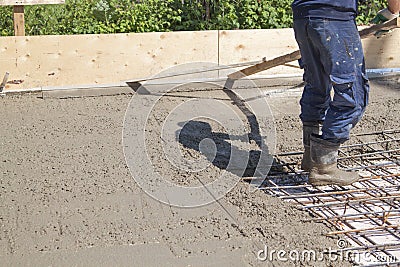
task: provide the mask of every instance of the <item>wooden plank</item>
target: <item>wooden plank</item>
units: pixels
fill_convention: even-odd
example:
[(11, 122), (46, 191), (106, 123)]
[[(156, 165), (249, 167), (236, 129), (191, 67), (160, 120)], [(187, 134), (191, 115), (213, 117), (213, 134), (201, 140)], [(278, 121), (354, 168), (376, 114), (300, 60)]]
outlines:
[(65, 3), (65, 0), (0, 0), (0, 6), (3, 6), (7, 5), (11, 6), (18, 5), (28, 5), (47, 4), (61, 4)]
[[(140, 79), (154, 75), (172, 66), (192, 62), (218, 62), (222, 65), (254, 60), (261, 60), (264, 56), (268, 59), (293, 51), (297, 48), (292, 28), (281, 30), (246, 30), (228, 31), (222, 36), (222, 31), (219, 32), (220, 40), (218, 45), (218, 31), (151, 33), (95, 35), (8, 37), (0, 37), (0, 76), (6, 72), (10, 73), (9, 80), (25, 80), (20, 84), (7, 84), (5, 90), (15, 90), (25, 88), (35, 88), (45, 86), (66, 86), (92, 84), (109, 84), (134, 79)], [(367, 68), (398, 68), (400, 64), (400, 57), (396, 56), (400, 42), (400, 30), (395, 30), (380, 38), (370, 38), (362, 41), (366, 58)], [(282, 66), (268, 70), (267, 74), (301, 74), (303, 70)], [(220, 70), (221, 77), (225, 74)]]
[(10, 72), (10, 80), (19, 79), (25, 81), (20, 85), (8, 85), (10, 90), (21, 88), (32, 88), (44, 86), (54, 86), (96, 84), (109, 84), (136, 78), (148, 77), (156, 74), (172, 66), (194, 62), (218, 62), (218, 31), (204, 31), (191, 32), (148, 33), (113, 34), (105, 35), (34, 36), (24, 37), (0, 37), (0, 63), (4, 60), (0, 66), (0, 73)]
[(370, 38), (363, 40), (363, 45), (365, 56), (366, 64), (367, 68), (399, 68), (400, 64), (399, 57), (397, 56), (400, 45), (400, 30), (395, 30), (392, 32), (388, 33), (383, 36), (379, 38)]
[[(292, 61), (300, 59), (301, 55), (299, 50), (274, 58), (252, 66), (240, 70), (228, 75), (228, 79), (235, 80), (267, 70), (277, 66), (292, 62)], [(399, 27), (399, 17), (381, 24), (373, 25), (367, 28), (360, 30), (359, 33), (361, 38), (365, 39), (374, 35), (380, 31), (385, 31), (393, 29)]]
[(13, 8), (13, 12), (14, 30), (14, 35), (17, 36), (23, 36), (25, 35), (24, 14), (24, 6), (22, 5), (15, 5)]

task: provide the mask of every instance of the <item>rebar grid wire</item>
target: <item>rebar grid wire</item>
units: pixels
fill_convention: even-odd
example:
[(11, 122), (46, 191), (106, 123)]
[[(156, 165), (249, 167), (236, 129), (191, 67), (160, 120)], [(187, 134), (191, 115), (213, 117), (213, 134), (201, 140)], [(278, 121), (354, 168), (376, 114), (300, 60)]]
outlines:
[(400, 129), (357, 134), (352, 136), (348, 143), (340, 147), (338, 163), (339, 168), (349, 171), (357, 171), (361, 177), (360, 181), (350, 186), (322, 186), (314, 187), (307, 184), (308, 173), (299, 170), (300, 160), (303, 152), (292, 152), (282, 153), (275, 156), (276, 163), (272, 170), (259, 188), (269, 194), (296, 203), (302, 209), (309, 211), (313, 217), (312, 221), (323, 221), (337, 229), (326, 234), (329, 236), (335, 236), (344, 235), (347, 239), (349, 247), (338, 247), (338, 251), (352, 251), (361, 257), (353, 260), (358, 264), (365, 266), (399, 266), (400, 256)]

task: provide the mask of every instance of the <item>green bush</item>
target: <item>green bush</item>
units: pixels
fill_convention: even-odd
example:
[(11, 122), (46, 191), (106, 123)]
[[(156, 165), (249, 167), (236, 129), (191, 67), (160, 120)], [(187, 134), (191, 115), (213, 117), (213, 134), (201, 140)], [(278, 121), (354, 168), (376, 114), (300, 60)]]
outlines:
[(3, 7), (0, 7), (0, 35), (3, 36), (13, 35), (14, 34), (13, 27), (13, 18), (12, 7), (5, 6), (1, 6)]
[(378, 11), (386, 7), (387, 0), (366, 1), (364, 0), (362, 2), (364, 3), (359, 6), (359, 14), (357, 18), (357, 23), (363, 25), (369, 24), (369, 23), (375, 16)]
[[(67, 0), (64, 5), (38, 5), (25, 7), (26, 35), (70, 34), (113, 33), (136, 32), (165, 31), (198, 30), (229, 29), (287, 28), (292, 26), (291, 0), (175, 0)], [(377, 11), (385, 6), (387, 0), (378, 0), (376, 1), (365, 1), (360, 7), (360, 13), (357, 19), (357, 23), (366, 24), (374, 17)], [(13, 35), (12, 8), (2, 6), (0, 10), (0, 35)]]

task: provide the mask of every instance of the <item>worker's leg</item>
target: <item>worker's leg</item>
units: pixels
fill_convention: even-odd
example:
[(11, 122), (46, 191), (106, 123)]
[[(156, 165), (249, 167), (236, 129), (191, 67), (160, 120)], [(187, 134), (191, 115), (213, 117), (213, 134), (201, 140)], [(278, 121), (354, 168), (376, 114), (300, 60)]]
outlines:
[[(350, 129), (360, 120), (367, 104), (369, 88), (365, 68), (362, 44), (355, 23), (351, 21), (341, 21), (317, 19), (304, 20), (304, 26), (295, 23), (296, 38), (302, 52), (302, 61), (304, 62), (306, 87), (301, 100), (302, 108), (301, 117), (303, 121), (309, 121), (315, 119), (324, 119), (322, 131), (322, 139), (341, 144), (349, 138)], [(333, 83), (334, 96), (331, 102), (329, 92)], [(326, 105), (330, 105), (326, 110)]]
[(325, 64), (329, 64), (324, 68), (328, 69), (331, 65), (330, 76), (334, 91), (334, 95), (327, 111), (324, 123), (322, 129), (322, 139), (339, 144), (344, 142), (349, 139), (350, 130), (359, 122), (365, 110), (368, 100), (369, 87), (365, 67), (363, 51), (361, 41), (354, 21), (328, 21), (321, 34), (321, 40), (326, 40), (325, 46), (327, 50), (328, 60)]
[(326, 112), (329, 106), (330, 100), (330, 93), (331, 87), (329, 74), (325, 70), (323, 59), (321, 53), (321, 47), (319, 37), (314, 41), (315, 35), (316, 34), (311, 32), (309, 26), (314, 22), (308, 19), (294, 20), (294, 28), (296, 40), (299, 46), (301, 54), (300, 66), (305, 69), (303, 78), (305, 85), (300, 103), (301, 107), (301, 112), (300, 117), (303, 123), (310, 124), (311, 123), (317, 124), (325, 119)]
[(333, 184), (346, 185), (358, 180), (358, 176), (353, 173), (347, 173), (337, 169), (337, 160), (339, 144), (345, 141), (349, 138), (350, 129), (360, 120), (367, 103), (368, 93), (369, 89), (365, 73), (365, 69), (362, 49), (360, 39), (354, 22), (348, 21), (338, 21), (315, 19), (317, 20), (309, 20), (307, 27), (307, 32), (308, 40), (319, 54), (320, 60), (324, 74), (328, 74), (330, 81), (333, 85), (334, 91), (334, 96), (327, 110), (322, 130), (322, 136), (318, 137), (311, 137), (310, 143), (312, 167), (309, 178), (310, 183), (317, 185)]
[(330, 78), (324, 70), (320, 57), (319, 48), (315, 46), (310, 38), (308, 29), (307, 28), (310, 22), (307, 18), (300, 20), (295, 20), (294, 24), (295, 36), (301, 51), (302, 58), (299, 62), (301, 67), (304, 68), (304, 78), (305, 85), (300, 103), (301, 107), (301, 112), (300, 117), (303, 123), (303, 141), (304, 151), (301, 166), (301, 170), (310, 171), (312, 166), (310, 152), (310, 138), (311, 134), (320, 134), (321, 123), (325, 118), (325, 114), (330, 102), (330, 97), (329, 93), (330, 89)]

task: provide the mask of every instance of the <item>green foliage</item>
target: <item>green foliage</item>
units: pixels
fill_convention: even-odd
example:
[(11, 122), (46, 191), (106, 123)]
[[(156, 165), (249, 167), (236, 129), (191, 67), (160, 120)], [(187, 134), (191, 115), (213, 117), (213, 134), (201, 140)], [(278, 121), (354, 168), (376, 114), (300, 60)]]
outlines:
[(2, 7), (0, 7), (0, 35), (2, 36), (13, 35), (13, 18), (12, 7), (4, 6)]
[(244, 28), (276, 28), (291, 27), (292, 19), (290, 5), (292, 1), (288, 0), (276, 1), (277, 0), (266, 1), (242, 0), (239, 8), (238, 9), (240, 20), (240, 25)]
[[(65, 5), (38, 5), (25, 7), (26, 35), (66, 34), (118, 33), (130, 32), (171, 31), (192, 30), (237, 29), (283, 28), (292, 26), (291, 0), (66, 0)], [(377, 11), (386, 6), (386, 0), (369, 0), (360, 5), (360, 13), (357, 19), (357, 23), (366, 24), (374, 17)], [(0, 35), (13, 35), (12, 8), (2, 6), (0, 10)]]
[(363, 25), (367, 24), (374, 18), (378, 11), (386, 7), (387, 3), (387, 0), (379, 0), (371, 1), (373, 0), (369, 1), (364, 1), (362, 2), (364, 3), (359, 6), (359, 14), (357, 18), (357, 23), (361, 25)]

